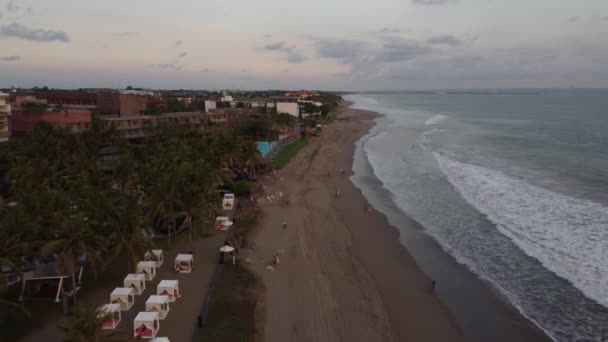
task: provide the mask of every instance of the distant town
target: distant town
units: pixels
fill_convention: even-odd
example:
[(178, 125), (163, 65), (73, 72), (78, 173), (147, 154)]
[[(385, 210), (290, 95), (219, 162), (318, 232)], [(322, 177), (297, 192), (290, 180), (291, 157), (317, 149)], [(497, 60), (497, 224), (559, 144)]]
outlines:
[(43, 122), (55, 127), (62, 127), (76, 133), (88, 130), (94, 116), (112, 126), (124, 137), (130, 139), (144, 138), (153, 132), (152, 128), (163, 122), (191, 126), (201, 130), (211, 127), (228, 127), (251, 116), (258, 116), (262, 114), (288, 114), (297, 118), (327, 114), (329, 107), (322, 102), (322, 95), (315, 91), (220, 91), (154, 90), (129, 87), (123, 90), (101, 89), (57, 90), (45, 87), (28, 89), (5, 89), (0, 91), (0, 142), (5, 142), (25, 134)]

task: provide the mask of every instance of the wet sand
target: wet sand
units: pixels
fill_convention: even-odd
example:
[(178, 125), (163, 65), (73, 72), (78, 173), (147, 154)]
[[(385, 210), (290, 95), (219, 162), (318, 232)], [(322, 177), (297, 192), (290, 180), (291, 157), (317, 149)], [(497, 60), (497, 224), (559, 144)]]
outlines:
[[(397, 232), (380, 212), (366, 210), (367, 201), (349, 179), (353, 158), (354, 144), (373, 124), (374, 113), (346, 108), (339, 113), (340, 122), (324, 127), (320, 137), (311, 137), (307, 146), (277, 175), (265, 177), (261, 182), (266, 194), (257, 198), (264, 215), (252, 238), (254, 253), (250, 266), (259, 277), (264, 288), (257, 316), (261, 341), (462, 341), (463, 336), (447, 309), (431, 291), (431, 280), (422, 273), (414, 260), (400, 244)], [(280, 263), (269, 270), (275, 253), (279, 253)], [(340, 197), (335, 196), (335, 190), (340, 190)], [(287, 229), (281, 227), (283, 222), (287, 223)], [(293, 203), (286, 206), (287, 198)]]

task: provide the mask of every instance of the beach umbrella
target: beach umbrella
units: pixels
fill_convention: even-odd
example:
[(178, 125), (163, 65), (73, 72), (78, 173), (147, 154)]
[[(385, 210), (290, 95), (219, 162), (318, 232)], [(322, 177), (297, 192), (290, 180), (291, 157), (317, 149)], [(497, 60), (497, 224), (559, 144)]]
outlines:
[(226, 253), (233, 252), (234, 250), (234, 248), (228, 245), (224, 245), (226, 246), (222, 246), (219, 250), (222, 252)]
[[(220, 248), (220, 252), (227, 253), (233, 252), (235, 249), (232, 247), (228, 245), (225, 245)], [(234, 254), (232, 255), (233, 259), (233, 264), (234, 266), (236, 262), (235, 260), (235, 256)]]

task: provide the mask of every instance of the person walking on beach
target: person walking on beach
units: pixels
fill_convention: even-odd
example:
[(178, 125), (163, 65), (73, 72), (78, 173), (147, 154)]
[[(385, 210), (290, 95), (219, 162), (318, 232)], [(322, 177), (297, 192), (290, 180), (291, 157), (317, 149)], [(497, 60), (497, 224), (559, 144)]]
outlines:
[(434, 280), (432, 280), (432, 284), (431, 289), (433, 294), (435, 294), (436, 288), (436, 281)]
[(285, 230), (287, 226), (287, 222), (285, 221), (283, 221), (282, 226), (283, 230)]
[(279, 255), (278, 251), (274, 256), (273, 259), (273, 263), (274, 265), (278, 265), (280, 262)]

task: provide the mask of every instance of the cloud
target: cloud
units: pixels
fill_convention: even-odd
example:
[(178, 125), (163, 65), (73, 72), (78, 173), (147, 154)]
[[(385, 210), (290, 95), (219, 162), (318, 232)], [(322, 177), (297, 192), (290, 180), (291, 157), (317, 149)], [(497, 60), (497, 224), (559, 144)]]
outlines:
[(183, 58), (187, 56), (188, 54), (188, 52), (183, 52), (179, 54), (178, 57), (179, 58)]
[(391, 28), (385, 27), (377, 31), (377, 33), (400, 33), (401, 31), (402, 30), (395, 28)]
[(289, 73), (289, 69), (286, 68), (282, 70), (283, 75), (284, 74), (288, 74)]
[(283, 49), (286, 47), (284, 42), (282, 41), (279, 42), (267, 44), (264, 46), (264, 50), (273, 51), (275, 51)]
[(443, 5), (453, 1), (456, 1), (454, 0), (411, 0), (412, 3), (418, 5)]
[(21, 59), (21, 57), (19, 56), (0, 56), (0, 61), (17, 61)]
[(273, 36), (270, 34), (266, 34), (265, 33), (264, 38), (270, 38)]
[(385, 43), (382, 49), (375, 55), (375, 60), (379, 62), (392, 62), (407, 61), (413, 59), (418, 56), (429, 54), (433, 51), (429, 46), (425, 45), (413, 40), (400, 40), (395, 42)]
[(17, 1), (15, 0), (10, 0), (7, 4), (7, 10), (10, 12), (14, 12), (19, 11), (20, 8), (21, 7), (16, 4)]
[(125, 31), (123, 32), (112, 33), (112, 35), (117, 36), (124, 37), (131, 36), (136, 34), (136, 32)]
[(167, 63), (169, 64), (150, 64), (149, 67), (164, 69), (180, 70), (183, 68), (180, 66), (175, 64), (171, 64)]
[(295, 64), (300, 63), (306, 60), (307, 58), (303, 53), (296, 48), (296, 46), (288, 46), (284, 41), (278, 41), (280, 42), (272, 43), (264, 45), (263, 49), (267, 51), (277, 51), (286, 54), (287, 62), (291, 64)]
[(572, 16), (568, 18), (568, 22), (570, 23), (574, 23), (580, 21), (581, 18), (577, 16)]
[(366, 42), (359, 40), (350, 40), (342, 39), (338, 40), (330, 39), (320, 39), (315, 42), (316, 52), (319, 57), (326, 58), (336, 59), (343, 63), (350, 63), (356, 59), (364, 50), (367, 44)]
[(462, 40), (454, 36), (450, 35), (437, 35), (430, 37), (427, 41), (427, 43), (434, 45), (442, 45), (455, 46), (459, 46), (463, 44)]
[(179, 40), (175, 42), (174, 45), (176, 47), (180, 46), (184, 43), (180, 40)]
[(67, 33), (62, 31), (49, 30), (41, 29), (31, 29), (23, 25), (16, 23), (11, 23), (13, 24), (5, 25), (0, 27), (0, 37), (8, 37), (26, 40), (42, 42), (56, 41), (65, 42), (69, 42), (70, 40)]
[(248, 71), (248, 69), (240, 69), (240, 72), (243, 73), (247, 73)]

